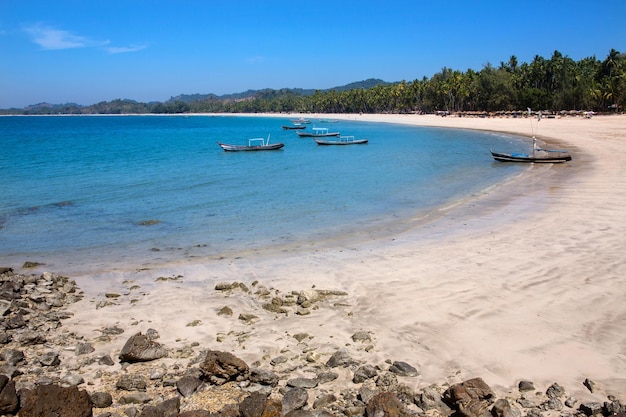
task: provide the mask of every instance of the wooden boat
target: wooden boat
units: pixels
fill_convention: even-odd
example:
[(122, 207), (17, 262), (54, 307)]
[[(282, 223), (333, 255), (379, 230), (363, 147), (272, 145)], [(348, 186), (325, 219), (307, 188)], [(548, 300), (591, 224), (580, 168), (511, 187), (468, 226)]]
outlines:
[(491, 151), (492, 156), (496, 161), (505, 162), (515, 162), (538, 163), (562, 163), (572, 160), (571, 155), (564, 150), (554, 150), (534, 149), (532, 154), (516, 153), (502, 153)]
[(228, 144), (217, 142), (220, 147), (225, 151), (255, 151), (272, 150), (276, 150), (280, 149), (284, 147), (284, 143), (274, 143), (270, 144), (270, 136), (268, 135), (267, 141), (263, 138), (256, 138), (248, 139), (248, 145), (238, 145)]
[(302, 118), (297, 118), (299, 119), (291, 119), (292, 123), (297, 124), (309, 124), (311, 123), (310, 120)]
[(329, 132), (329, 128), (312, 128), (312, 131), (308, 132), (299, 132), (301, 131), (295, 132), (301, 137), (331, 137), (340, 136), (340, 132)]
[[(506, 153), (490, 151), (494, 160), (501, 162), (512, 162), (535, 163), (561, 163), (569, 161), (572, 159), (571, 155), (565, 150), (542, 149), (537, 146), (535, 134), (535, 130), (533, 127), (531, 118), (531, 126), (533, 133), (532, 153)], [(540, 111), (537, 116), (537, 123), (541, 120), (542, 115)], [(533, 114), (529, 107), (528, 110), (529, 117)]]
[(364, 144), (368, 143), (368, 139), (362, 138), (364, 139), (357, 139), (353, 136), (341, 136), (336, 139), (326, 139), (314, 138), (315, 142), (319, 145), (345, 145), (360, 144)]
[(306, 126), (298, 124), (293, 124), (295, 125), (284, 125), (281, 127), (285, 130), (296, 130), (305, 129), (306, 127)]

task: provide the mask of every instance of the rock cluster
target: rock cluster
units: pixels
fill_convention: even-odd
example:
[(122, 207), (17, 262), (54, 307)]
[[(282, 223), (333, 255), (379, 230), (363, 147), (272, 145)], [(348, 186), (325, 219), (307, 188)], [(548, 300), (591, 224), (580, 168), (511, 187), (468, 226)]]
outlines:
[[(543, 389), (535, 387), (532, 381), (523, 380), (506, 396), (500, 397), (480, 378), (469, 379), (453, 385), (435, 385), (416, 391), (406, 383), (419, 375), (419, 370), (410, 363), (390, 360), (382, 364), (364, 363), (354, 357), (349, 349), (340, 349), (324, 359), (306, 346), (301, 357), (278, 356), (247, 363), (231, 352), (207, 349), (197, 345), (176, 350), (160, 344), (158, 331), (152, 329), (127, 336), (125, 330), (114, 326), (101, 330), (102, 340), (85, 341), (61, 325), (69, 315), (65, 306), (81, 299), (82, 294), (73, 281), (55, 274), (29, 275), (15, 274), (10, 267), (0, 269), (0, 416), (199, 417), (259, 417), (356, 416), (379, 417), (427, 416), (492, 417), (611, 416), (626, 417), (626, 407), (618, 398), (608, 395), (602, 401), (580, 403), (557, 383)], [(320, 306), (321, 301), (346, 296), (343, 292), (315, 290), (293, 292), (282, 298), (266, 292), (262, 308), (273, 314), (293, 314), (306, 315)], [(95, 354), (98, 342), (124, 337), (126, 341), (121, 351), (107, 355)], [(242, 283), (217, 284), (216, 292), (249, 291)], [(368, 332), (355, 332), (352, 337), (353, 342), (366, 345), (374, 342)], [(591, 392), (598, 391), (597, 384), (588, 379), (580, 382)], [(303, 345), (309, 339), (305, 333), (293, 336)], [(255, 321), (255, 315), (241, 315), (238, 320)], [(226, 307), (217, 314), (232, 315), (232, 310)], [(65, 360), (68, 351), (78, 360)], [(85, 381), (83, 376), (88, 374), (94, 379)]]

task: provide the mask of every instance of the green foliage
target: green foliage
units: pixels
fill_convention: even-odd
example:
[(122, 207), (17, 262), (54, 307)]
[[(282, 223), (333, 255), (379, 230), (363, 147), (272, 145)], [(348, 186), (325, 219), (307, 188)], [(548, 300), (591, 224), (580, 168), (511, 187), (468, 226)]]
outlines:
[(145, 113), (172, 114), (193, 112), (202, 113), (312, 112), (321, 113), (416, 113), (441, 111), (458, 112), (490, 112), (523, 110), (529, 107), (546, 111), (575, 110), (592, 110), (597, 112), (622, 111), (626, 100), (626, 55), (612, 49), (602, 62), (590, 56), (577, 62), (555, 50), (550, 60), (536, 55), (530, 63), (519, 63), (516, 57), (512, 56), (498, 67), (487, 64), (479, 72), (469, 69), (465, 72), (444, 68), (429, 79), (388, 83), (376, 79), (372, 79), (324, 90), (280, 89), (250, 90), (246, 92), (219, 97), (213, 94), (180, 95), (162, 103), (140, 103), (130, 100), (115, 100), (84, 107), (73, 105), (51, 105), (44, 103), (21, 110), (15, 109), (0, 111), (4, 114), (121, 114)]

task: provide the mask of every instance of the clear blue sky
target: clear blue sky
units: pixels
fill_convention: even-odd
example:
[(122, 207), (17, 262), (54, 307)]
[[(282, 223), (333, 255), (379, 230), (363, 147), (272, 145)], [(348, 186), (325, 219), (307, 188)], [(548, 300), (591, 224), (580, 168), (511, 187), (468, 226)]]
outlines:
[(178, 1), (106, 0), (0, 0), (0, 108), (21, 107), (42, 102), (90, 104), (124, 98), (145, 102), (166, 100), (180, 94), (208, 93), (223, 94), (266, 88), (303, 88), (324, 89), (370, 78), (378, 78), (388, 81), (413, 80), (431, 76), (445, 67), (463, 71), (469, 69), (480, 70), (487, 63), (497, 66), (514, 54), (520, 63), (530, 62), (536, 54), (549, 59), (555, 50), (575, 60), (591, 56), (603, 60), (612, 48), (626, 53), (626, 0), (582, 1), (577, 0), (524, 2), (507, 0), (487, 1), (355, 0), (313, 0), (309, 1), (185, 0)]

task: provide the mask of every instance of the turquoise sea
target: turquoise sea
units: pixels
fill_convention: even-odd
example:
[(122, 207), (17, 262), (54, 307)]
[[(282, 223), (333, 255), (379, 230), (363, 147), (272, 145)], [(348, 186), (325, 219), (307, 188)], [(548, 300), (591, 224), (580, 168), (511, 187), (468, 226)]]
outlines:
[[(368, 137), (369, 144), (348, 146), (318, 146), (311, 138), (300, 138), (294, 131), (283, 130), (281, 125), (290, 124), (289, 117), (275, 118), (220, 116), (17, 116), (0, 118), (0, 180), (2, 187), (0, 206), (0, 266), (19, 266), (26, 261), (49, 263), (60, 262), (86, 269), (97, 259), (99, 264), (127, 263), (138, 257), (165, 262), (191, 258), (231, 256), (254, 250), (306, 247), (307, 243), (374, 236), (402, 228), (405, 220), (419, 216), (485, 189), (521, 171), (524, 167), (492, 161), (489, 148), (501, 148), (504, 140), (514, 147), (523, 139), (508, 135), (462, 130), (411, 127), (400, 125), (345, 121), (327, 124), (313, 118), (307, 128), (326, 127), (357, 138)], [(221, 150), (215, 141), (243, 144), (250, 138), (270, 136), (272, 142), (286, 143), (280, 151), (232, 153)]]

